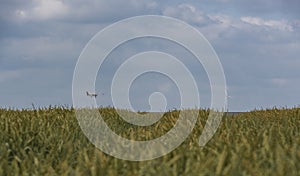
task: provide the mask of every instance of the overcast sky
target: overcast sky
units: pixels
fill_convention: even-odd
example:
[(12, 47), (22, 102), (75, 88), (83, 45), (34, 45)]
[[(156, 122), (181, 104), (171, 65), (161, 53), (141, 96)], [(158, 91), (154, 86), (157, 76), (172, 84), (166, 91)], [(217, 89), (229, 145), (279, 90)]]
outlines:
[[(0, 5), (0, 107), (30, 108), (32, 103), (42, 107), (53, 105), (72, 105), (72, 81), (74, 69), (78, 58), (85, 45), (95, 34), (108, 25), (123, 19), (138, 15), (163, 15), (178, 18), (197, 28), (208, 40), (216, 51), (224, 68), (228, 89), (228, 94), (232, 97), (229, 101), (229, 111), (247, 111), (256, 108), (287, 107), (300, 106), (300, 0), (208, 0), (190, 1), (168, 0), (164, 1), (148, 0), (87, 0), (83, 1), (75, 0), (1, 0)], [(118, 66), (127, 58), (142, 51), (153, 50), (160, 50), (183, 58), (199, 85), (201, 101), (204, 107), (209, 106), (210, 93), (204, 70), (200, 66), (196, 66), (188, 60), (193, 57), (173, 43), (157, 39), (134, 40), (121, 46), (109, 56), (99, 71), (96, 86), (98, 92), (104, 93), (97, 101), (100, 106), (112, 105), (110, 99), (110, 88), (111, 79)], [(179, 107), (179, 95), (174, 82), (159, 74), (151, 73), (140, 77), (135, 81), (130, 92), (133, 106), (138, 110), (146, 110), (148, 106), (148, 98), (151, 92), (159, 91), (165, 94), (168, 104), (168, 108)]]

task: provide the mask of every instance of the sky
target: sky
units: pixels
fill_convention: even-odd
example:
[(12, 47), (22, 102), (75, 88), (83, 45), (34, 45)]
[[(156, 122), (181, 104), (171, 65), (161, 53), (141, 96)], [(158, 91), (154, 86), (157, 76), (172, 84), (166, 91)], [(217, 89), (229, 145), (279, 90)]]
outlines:
[[(191, 25), (201, 32), (214, 48), (222, 64), (227, 82), (228, 100), (228, 111), (247, 111), (255, 109), (278, 107), (298, 107), (300, 103), (300, 34), (300, 0), (206, 0), (190, 1), (168, 0), (164, 1), (152, 0), (88, 0), (84, 1), (74, 0), (1, 0), (0, 5), (0, 107), (9, 108), (31, 108), (33, 103), (36, 107), (59, 106), (72, 106), (72, 81), (75, 66), (80, 54), (88, 42), (95, 34), (109, 25), (126, 18), (142, 15), (162, 15), (176, 18), (182, 20)], [(159, 50), (179, 57), (187, 66), (192, 73), (199, 87), (201, 107), (210, 107), (210, 89), (208, 80), (205, 70), (199, 65), (195, 66), (192, 55), (175, 43), (156, 38), (147, 38), (145, 39), (138, 39), (121, 45), (108, 56), (98, 72), (96, 90), (100, 95), (97, 100), (98, 106), (113, 106), (110, 94), (111, 80), (119, 66), (130, 56), (149, 50)], [(154, 92), (160, 92), (165, 95), (168, 109), (180, 107), (180, 95), (175, 83), (164, 75), (157, 73), (150, 73), (138, 77), (133, 83), (129, 92), (132, 106), (137, 110), (149, 110), (149, 96)]]

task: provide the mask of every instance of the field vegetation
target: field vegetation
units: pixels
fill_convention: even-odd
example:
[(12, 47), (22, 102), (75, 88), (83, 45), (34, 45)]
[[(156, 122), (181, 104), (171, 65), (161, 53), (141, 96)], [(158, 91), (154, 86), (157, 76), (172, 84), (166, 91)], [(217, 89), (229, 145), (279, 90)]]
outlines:
[[(198, 140), (209, 113), (209, 110), (199, 110), (199, 116), (196, 126), (189, 136), (177, 149), (162, 157), (150, 161), (136, 162), (118, 159), (104, 153), (92, 145), (82, 132), (75, 116), (74, 109), (61, 107), (51, 107), (32, 110), (22, 110), (0, 109), (0, 175), (126, 175), (130, 176), (135, 175), (190, 175), (292, 175), (300, 175), (300, 108), (257, 110), (232, 116), (225, 116), (213, 138), (203, 147), (199, 147)], [(121, 136), (136, 140), (146, 140), (158, 137), (170, 130), (177, 120), (180, 111), (173, 111), (165, 113), (161, 120), (149, 127), (140, 127), (129, 124), (122, 120), (113, 108), (102, 108), (98, 110), (110, 128)]]

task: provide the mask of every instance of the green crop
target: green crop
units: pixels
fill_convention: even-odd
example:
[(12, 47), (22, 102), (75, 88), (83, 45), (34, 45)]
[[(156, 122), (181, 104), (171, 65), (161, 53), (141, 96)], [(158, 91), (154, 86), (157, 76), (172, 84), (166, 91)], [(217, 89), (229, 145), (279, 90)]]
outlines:
[[(76, 118), (74, 109), (59, 107), (34, 110), (18, 110), (0, 109), (0, 175), (130, 175), (165, 175), (264, 175), (300, 175), (300, 108), (286, 109), (257, 110), (233, 116), (225, 116), (213, 138), (203, 148), (197, 144), (209, 113), (209, 110), (199, 110), (199, 118), (193, 131), (185, 141), (177, 149), (162, 157), (150, 161), (136, 162), (118, 159), (104, 153), (92, 145), (82, 132)], [(129, 139), (140, 140), (147, 140), (156, 138), (166, 133), (176, 122), (180, 111), (166, 112), (159, 122), (147, 127), (140, 127), (129, 124), (122, 120), (113, 108), (102, 108), (98, 110), (110, 128), (118, 134)]]

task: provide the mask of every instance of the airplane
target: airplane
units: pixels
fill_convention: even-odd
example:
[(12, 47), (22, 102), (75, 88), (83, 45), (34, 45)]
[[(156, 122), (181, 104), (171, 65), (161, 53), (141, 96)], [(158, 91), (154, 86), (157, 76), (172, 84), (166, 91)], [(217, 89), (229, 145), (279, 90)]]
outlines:
[(93, 93), (89, 93), (87, 90), (86, 92), (87, 96), (90, 96), (91, 98), (94, 97), (96, 98), (98, 95), (99, 94)]

